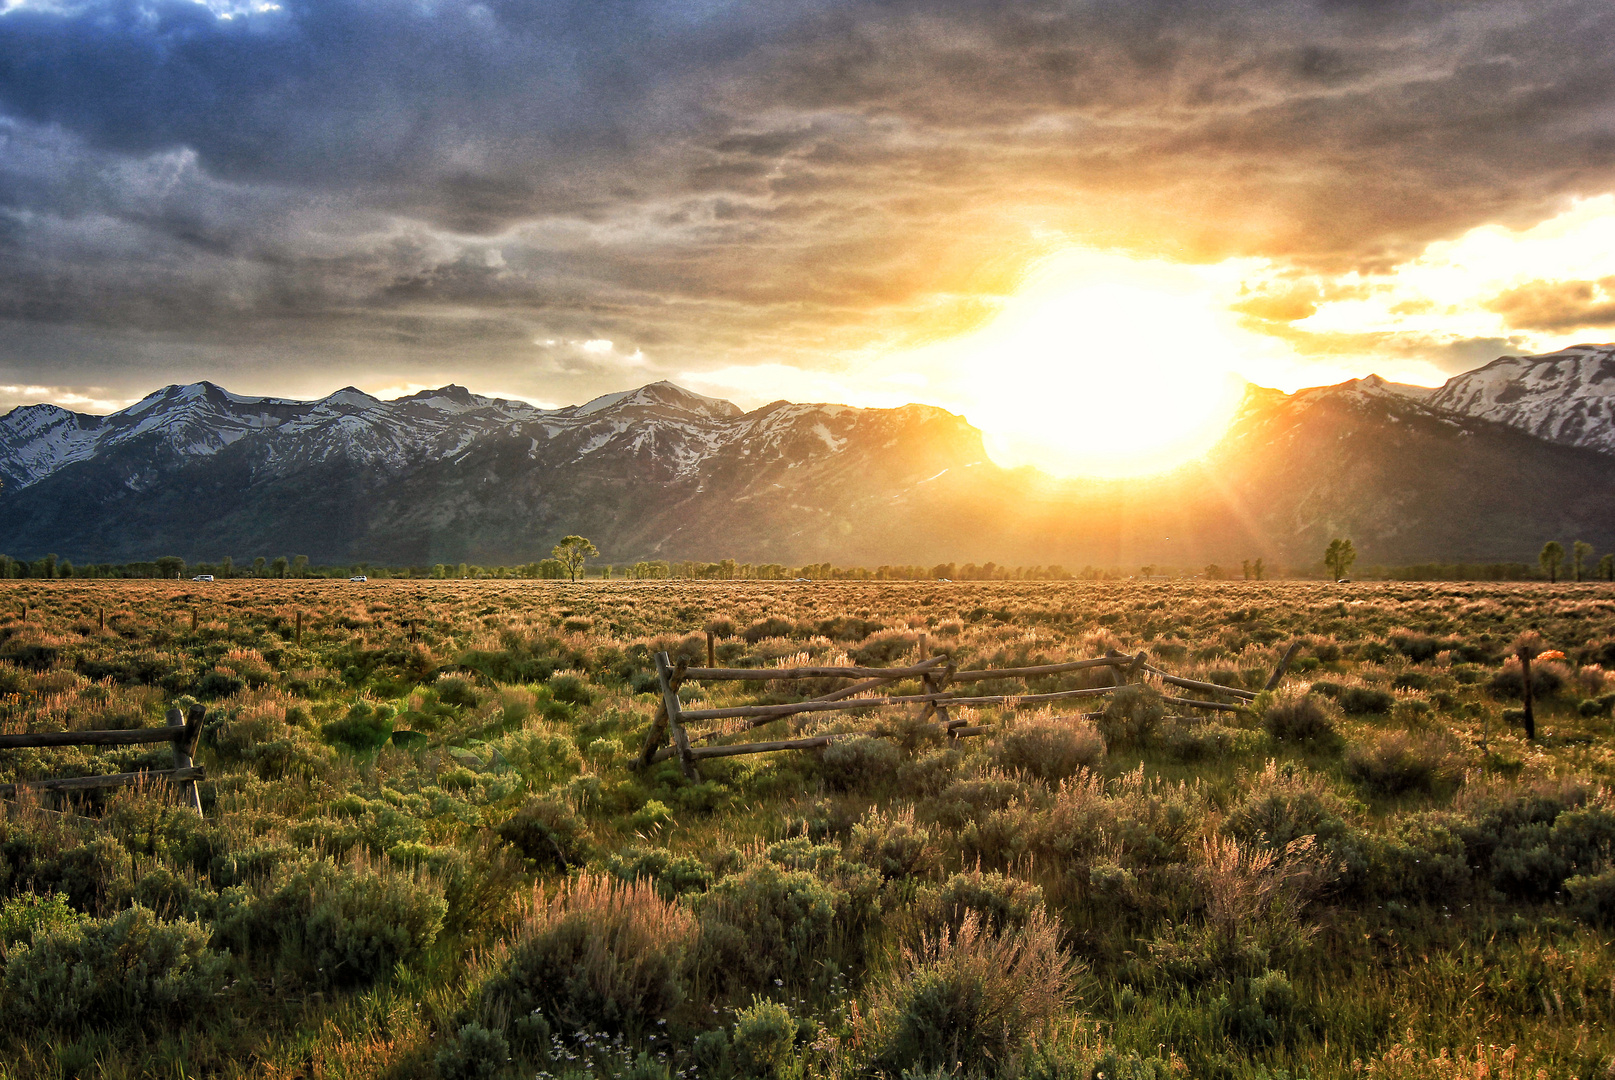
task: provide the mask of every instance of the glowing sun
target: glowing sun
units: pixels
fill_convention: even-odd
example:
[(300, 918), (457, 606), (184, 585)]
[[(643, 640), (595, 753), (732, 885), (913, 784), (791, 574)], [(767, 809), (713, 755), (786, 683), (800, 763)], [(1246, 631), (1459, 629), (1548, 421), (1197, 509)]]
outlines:
[(1052, 260), (1043, 266), (991, 324), (957, 344), (968, 398), (967, 417), (985, 432), (989, 454), (1002, 465), (1033, 465), (1056, 475), (1117, 477), (1162, 472), (1200, 455), (1221, 436), (1243, 393), (1244, 380), (1233, 374), (1237, 364), (1271, 348), (1271, 342), (1241, 328), (1226, 304), (1239, 267), (1192, 267), (1086, 251)]

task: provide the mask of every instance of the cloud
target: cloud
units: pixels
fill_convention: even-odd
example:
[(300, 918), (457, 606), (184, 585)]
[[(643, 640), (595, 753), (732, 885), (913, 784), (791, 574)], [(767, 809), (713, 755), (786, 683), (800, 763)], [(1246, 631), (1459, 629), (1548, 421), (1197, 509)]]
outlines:
[(1560, 332), (1592, 328), (1607, 329), (1615, 326), (1615, 275), (1598, 281), (1533, 281), (1501, 293), (1486, 304), (1486, 308), (1503, 316), (1511, 326), (1529, 330)]
[[(812, 373), (982, 326), (1039, 260), (1073, 245), (1188, 262), (1262, 258), (1273, 268), (1241, 307), (1254, 324), (1297, 341), (1361, 331), (1291, 327), (1341, 310), (1341, 281), (1382, 277), (1482, 225), (1519, 232), (1563, 210), (1570, 198), (1615, 190), (1615, 10), (1593, 0), (1367, 3), (1232, 0), (1052, 3), (663, 0), (313, 1), (211, 7), (182, 0), (9, 3), (0, 24), (0, 344), (12, 342), (0, 378), (43, 385), (45, 362), (68, 363), (81, 378), (135, 394), (159, 379), (237, 370), (264, 381), (375, 373), (392, 385), (442, 370), (551, 401), (619, 388), (623, 365), (549, 362), (534, 340), (605, 341), (650, 377), (772, 364)], [(1502, 311), (1431, 344), (1510, 337)], [(1535, 279), (1598, 281), (1615, 268), (1535, 273)], [(1418, 315), (1405, 307), (1390, 330), (1405, 334)]]

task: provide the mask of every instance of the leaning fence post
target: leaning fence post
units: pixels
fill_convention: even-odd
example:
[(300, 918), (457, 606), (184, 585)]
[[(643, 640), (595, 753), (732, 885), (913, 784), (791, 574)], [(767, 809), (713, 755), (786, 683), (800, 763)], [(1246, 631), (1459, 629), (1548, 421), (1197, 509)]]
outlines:
[[(193, 766), (193, 758), (206, 710), (204, 705), (196, 704), (190, 707), (188, 716), (182, 717), (181, 711), (176, 707), (169, 710), (167, 714), (169, 725), (180, 729), (172, 740), (175, 770), (188, 769)], [(198, 787), (195, 780), (183, 782), (188, 790), (189, 802), (200, 816), (202, 812)]]
[(1302, 642), (1298, 640), (1292, 642), (1284, 653), (1264, 687), (1264, 691), (1272, 691), (1277, 689), (1288, 668), (1294, 657), (1301, 647)]
[(681, 709), (677, 688), (682, 681), (682, 669), (675, 673), (669, 660), (668, 654), (664, 651), (656, 654), (655, 659), (667, 725), (678, 753), (681, 769), (686, 779), (694, 781), (699, 779), (685, 730), (680, 719)]

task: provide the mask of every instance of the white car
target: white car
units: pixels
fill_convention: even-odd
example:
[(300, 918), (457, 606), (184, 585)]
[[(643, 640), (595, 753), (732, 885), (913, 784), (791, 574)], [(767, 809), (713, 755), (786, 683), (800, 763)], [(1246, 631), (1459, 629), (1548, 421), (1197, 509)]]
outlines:
[(363, 583), (369, 581), (366, 575), (359, 575), (348, 578), (349, 582)]
[(191, 580), (195, 582), (213, 582), (215, 579), (214, 575), (210, 574), (195, 575)]

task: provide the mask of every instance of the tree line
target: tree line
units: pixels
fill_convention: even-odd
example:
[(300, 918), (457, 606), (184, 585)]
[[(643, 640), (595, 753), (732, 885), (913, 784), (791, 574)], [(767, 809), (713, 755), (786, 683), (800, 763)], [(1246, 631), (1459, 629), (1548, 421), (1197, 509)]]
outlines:
[[(1088, 565), (1074, 571), (1058, 564), (1010, 566), (994, 563), (883, 564), (875, 567), (841, 566), (826, 562), (797, 565), (716, 560), (643, 560), (628, 564), (589, 564), (600, 555), (595, 545), (585, 537), (570, 534), (552, 548), (550, 558), (514, 565), (485, 566), (466, 562), (411, 566), (386, 566), (363, 561), (347, 565), (314, 565), (306, 555), (262, 557), (238, 565), (230, 556), (214, 562), (189, 563), (176, 555), (123, 563), (74, 564), (51, 553), (35, 560), (16, 560), (0, 553), (0, 578), (177, 579), (199, 576), (222, 578), (344, 578), (356, 576), (436, 580), (485, 579), (577, 580), (584, 577), (637, 580), (689, 580), (1010, 581), (1115, 580), (1130, 577), (1164, 580), (1197, 576), (1214, 581), (1234, 578), (1237, 572), (1212, 563), (1198, 573), (1161, 565), (1143, 565), (1136, 574)], [(1568, 550), (1556, 540), (1545, 543), (1535, 568), (1523, 562), (1439, 563), (1368, 567), (1363, 577), (1390, 580), (1526, 580), (1542, 576), (1554, 582), (1567, 571), (1578, 582), (1592, 577), (1615, 582), (1615, 553), (1606, 554), (1593, 564), (1594, 546), (1578, 540)], [(1321, 560), (1332, 581), (1347, 578), (1358, 558), (1350, 538), (1334, 538)], [(1295, 575), (1260, 558), (1243, 560), (1237, 576), (1254, 581)]]

